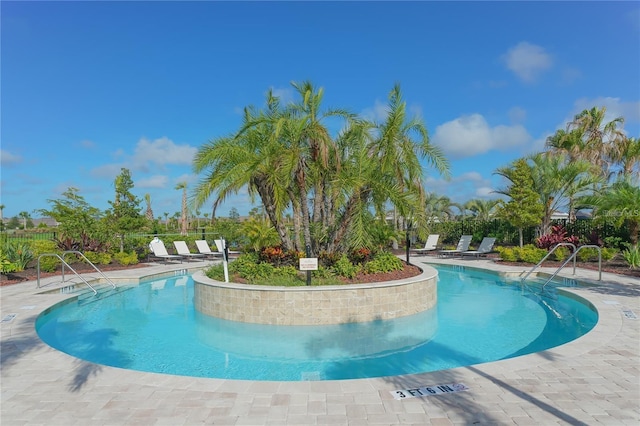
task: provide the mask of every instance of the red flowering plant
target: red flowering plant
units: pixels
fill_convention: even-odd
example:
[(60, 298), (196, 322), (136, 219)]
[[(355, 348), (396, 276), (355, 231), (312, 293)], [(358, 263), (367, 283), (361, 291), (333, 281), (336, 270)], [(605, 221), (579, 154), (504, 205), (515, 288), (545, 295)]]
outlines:
[(353, 264), (363, 264), (372, 259), (373, 255), (372, 251), (367, 248), (359, 248), (351, 251), (349, 258)]
[(259, 254), (259, 262), (269, 263), (277, 267), (280, 266), (297, 266), (299, 258), (303, 257), (303, 254), (294, 250), (285, 251), (279, 246), (270, 246), (262, 249)]
[(578, 247), (579, 243), (579, 238), (574, 235), (567, 235), (566, 229), (561, 225), (555, 225), (551, 227), (551, 233), (543, 235), (535, 240), (536, 246), (539, 248), (547, 249), (548, 250), (560, 243), (571, 243)]

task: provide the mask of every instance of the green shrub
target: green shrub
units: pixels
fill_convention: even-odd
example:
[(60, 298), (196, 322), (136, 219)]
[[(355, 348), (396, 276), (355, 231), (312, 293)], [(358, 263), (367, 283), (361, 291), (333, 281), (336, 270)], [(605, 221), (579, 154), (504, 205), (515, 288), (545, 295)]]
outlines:
[(55, 272), (57, 268), (61, 264), (60, 260), (56, 257), (49, 256), (45, 256), (45, 257), (40, 258), (39, 262), (40, 268), (41, 271), (46, 272)]
[(526, 245), (521, 249), (519, 249), (518, 259), (522, 261), (528, 263), (536, 264), (541, 261), (543, 257), (547, 254), (547, 250), (538, 248), (533, 245)]
[(358, 273), (361, 268), (357, 265), (352, 264), (346, 254), (343, 254), (341, 258), (334, 264), (333, 269), (336, 275), (342, 276), (348, 278), (354, 278)]
[(556, 248), (550, 256), (551, 260), (555, 260), (561, 262), (565, 260), (569, 257), (570, 253), (569, 247), (561, 246)]
[(583, 248), (578, 251), (577, 256), (577, 260), (581, 262), (585, 262), (596, 261), (598, 260), (598, 249), (590, 247), (586, 248)]
[(366, 263), (364, 267), (365, 272), (369, 274), (373, 274), (381, 272), (387, 272), (399, 270), (403, 269), (403, 264), (401, 260), (397, 257), (391, 253), (387, 252), (379, 252), (374, 258), (374, 259)]
[(547, 250), (537, 248), (533, 245), (529, 244), (522, 247), (497, 247), (496, 249), (499, 253), (502, 260), (514, 262), (537, 263), (547, 254)]
[(27, 266), (34, 258), (34, 254), (29, 243), (11, 243), (6, 246), (5, 256), (15, 267), (15, 271), (23, 271)]
[(111, 253), (98, 252), (88, 251), (83, 254), (88, 260), (95, 265), (106, 265), (111, 263), (112, 257)]
[(610, 247), (612, 248), (606, 247), (601, 248), (602, 260), (606, 262), (611, 260), (618, 254), (618, 250), (616, 248)]
[[(32, 240), (30, 243), (36, 261), (42, 254), (61, 254), (61, 251), (57, 247), (56, 241), (48, 240)], [(50, 256), (46, 256), (39, 259), (40, 266), (40, 270), (44, 272), (55, 272), (58, 267), (61, 263), (57, 257)]]
[(327, 279), (335, 277), (335, 275), (332, 270), (331, 268), (327, 268), (323, 266), (319, 265), (317, 270), (312, 271), (312, 277), (318, 279)]
[(518, 258), (513, 247), (502, 247), (500, 246), (496, 248), (496, 249), (500, 255), (501, 259), (505, 261), (511, 262), (515, 262), (519, 259)]
[(119, 252), (114, 254), (113, 258), (120, 264), (125, 266), (130, 265), (134, 265), (139, 263), (138, 255), (137, 255), (136, 251), (133, 251), (129, 253), (125, 252)]

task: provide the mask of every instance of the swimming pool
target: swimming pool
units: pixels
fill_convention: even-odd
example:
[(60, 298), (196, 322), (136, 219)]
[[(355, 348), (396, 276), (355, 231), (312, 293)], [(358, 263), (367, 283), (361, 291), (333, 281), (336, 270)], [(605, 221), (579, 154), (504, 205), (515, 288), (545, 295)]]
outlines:
[(535, 283), (523, 288), (517, 281), (510, 282), (493, 273), (470, 270), (462, 271), (439, 266), (438, 308), (398, 319), (324, 326), (275, 326), (227, 321), (199, 314), (193, 307), (193, 282), (189, 276), (169, 277), (141, 283), (126, 290), (92, 302), (72, 300), (42, 312), (36, 323), (36, 330), (43, 341), (55, 348), (76, 357), (99, 364), (142, 371), (188, 376), (236, 379), (285, 381), (351, 379), (420, 373), (488, 362), (536, 352), (563, 344), (580, 337), (595, 326), (599, 315), (587, 301), (547, 286), (543, 296)]

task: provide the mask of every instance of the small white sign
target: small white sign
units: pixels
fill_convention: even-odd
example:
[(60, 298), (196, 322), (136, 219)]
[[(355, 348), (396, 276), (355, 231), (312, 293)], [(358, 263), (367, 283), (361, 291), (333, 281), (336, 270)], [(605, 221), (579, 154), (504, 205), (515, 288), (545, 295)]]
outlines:
[(318, 258), (300, 258), (299, 261), (299, 269), (302, 271), (318, 270)]
[(391, 391), (390, 392), (396, 400), (411, 398), (453, 393), (470, 390), (468, 387), (461, 383), (457, 383), (453, 384), (446, 384), (429, 386), (417, 388)]

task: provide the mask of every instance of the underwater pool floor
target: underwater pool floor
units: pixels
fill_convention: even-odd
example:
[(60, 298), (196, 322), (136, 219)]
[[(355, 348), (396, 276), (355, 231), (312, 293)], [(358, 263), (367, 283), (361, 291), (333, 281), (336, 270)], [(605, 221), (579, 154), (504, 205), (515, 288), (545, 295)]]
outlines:
[[(596, 286), (567, 289), (590, 301), (599, 310), (600, 320), (590, 333), (572, 342), (543, 352), (491, 363), (436, 372), (382, 378), (329, 381), (279, 382), (193, 378), (124, 370), (85, 362), (55, 350), (40, 341), (35, 331), (35, 320), (42, 311), (70, 296), (62, 294), (38, 294), (35, 281), (0, 288), (2, 326), (1, 340), (0, 423), (4, 425), (46, 424), (51, 425), (146, 425), (157, 424), (184, 425), (207, 424), (266, 425), (477, 424), (639, 424), (640, 418), (640, 280), (603, 273), (603, 283)], [(411, 259), (418, 266), (423, 262), (462, 265), (500, 271), (521, 272), (524, 268), (500, 266), (485, 260), (437, 259), (429, 255)], [(185, 268), (185, 265), (157, 265), (145, 268), (107, 273), (113, 279), (131, 279)], [(394, 399), (394, 391), (463, 383), (469, 390), (425, 396), (410, 391), (404, 399)], [(596, 280), (597, 271), (577, 270), (578, 280)], [(45, 279), (42, 284), (48, 288), (55, 286), (60, 276)], [(572, 268), (565, 268), (562, 275), (571, 277)]]

